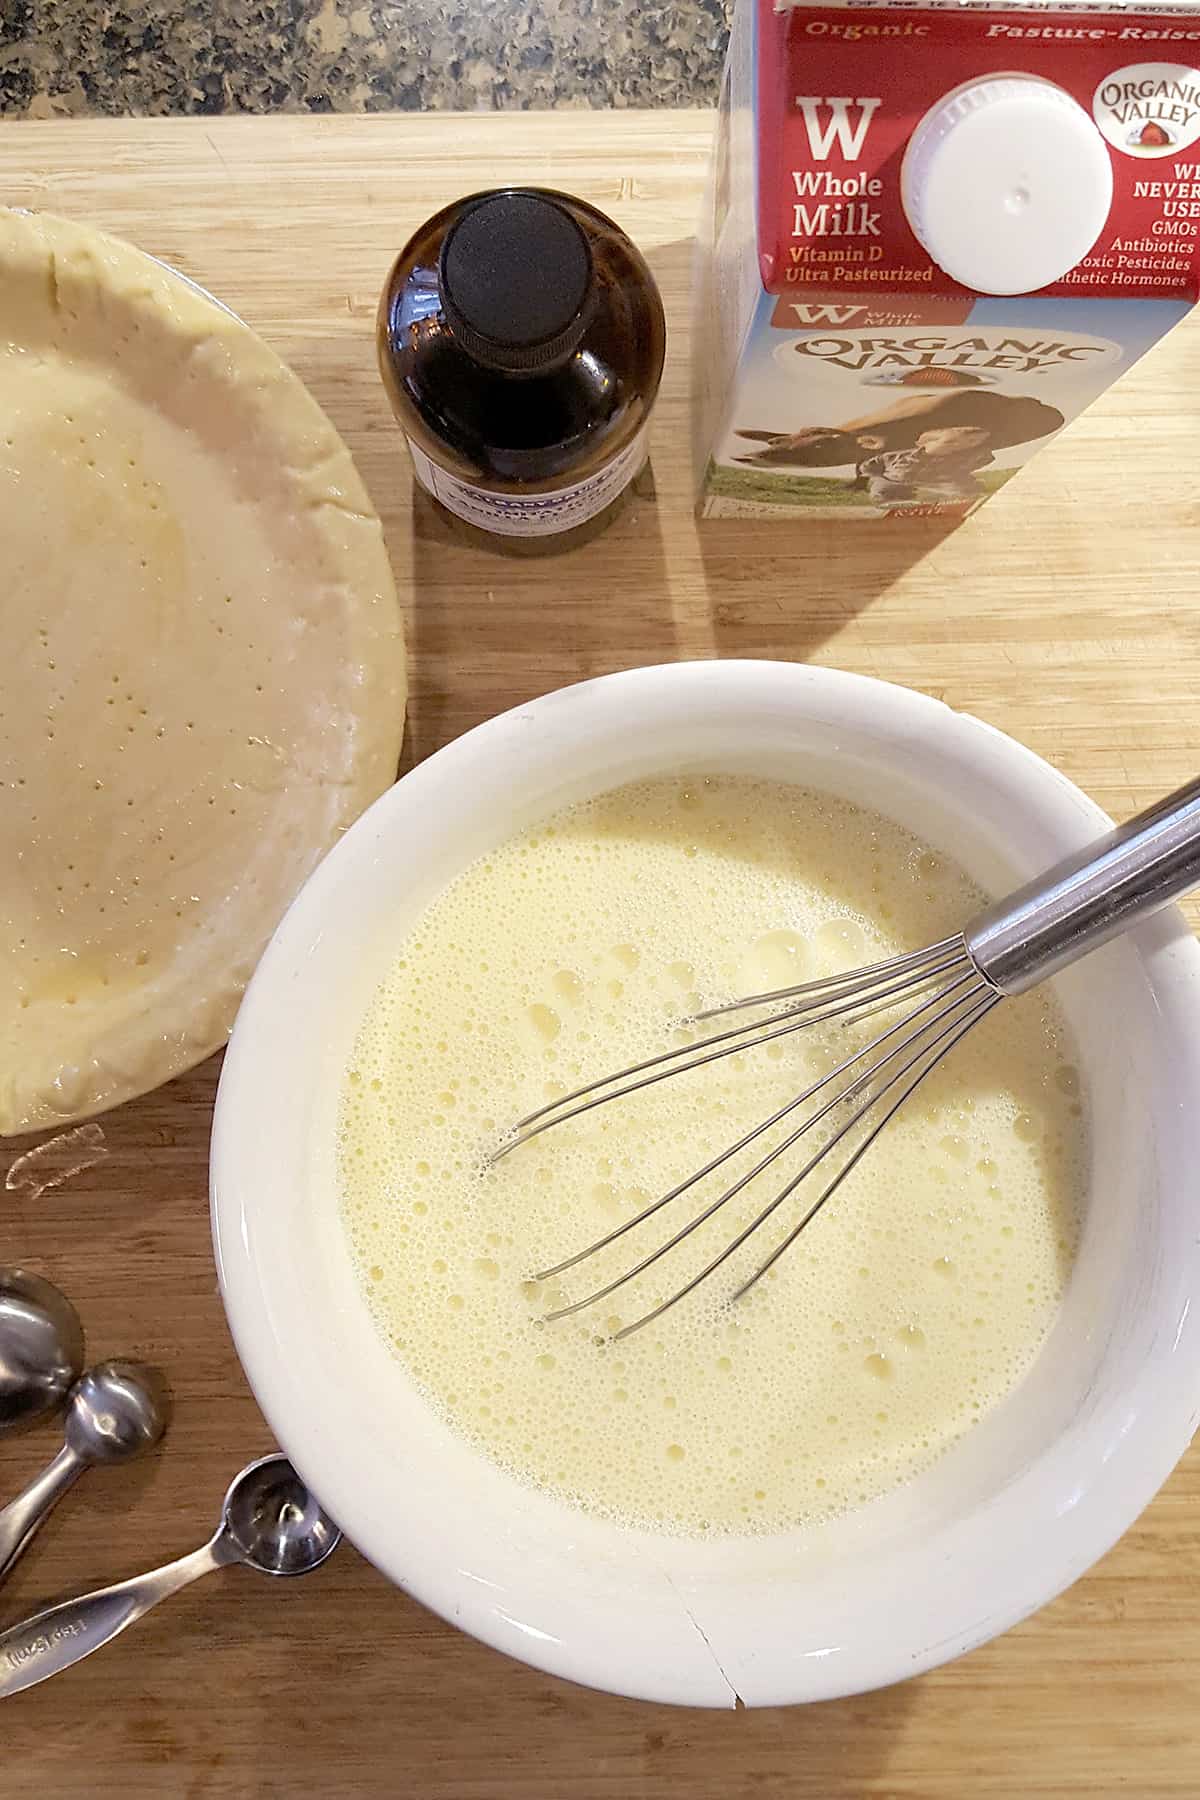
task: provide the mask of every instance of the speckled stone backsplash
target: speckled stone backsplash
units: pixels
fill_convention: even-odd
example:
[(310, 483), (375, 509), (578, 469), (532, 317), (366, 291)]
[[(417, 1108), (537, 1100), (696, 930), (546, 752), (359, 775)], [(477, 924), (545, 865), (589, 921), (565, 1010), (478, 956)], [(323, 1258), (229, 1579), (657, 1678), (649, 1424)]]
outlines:
[(712, 103), (716, 97), (726, 38), (727, 0), (459, 0), (182, 0), (176, 4), (102, 0), (0, 0), (0, 113), (38, 117), (66, 114), (174, 114), (294, 111), (467, 110), (668, 106)]

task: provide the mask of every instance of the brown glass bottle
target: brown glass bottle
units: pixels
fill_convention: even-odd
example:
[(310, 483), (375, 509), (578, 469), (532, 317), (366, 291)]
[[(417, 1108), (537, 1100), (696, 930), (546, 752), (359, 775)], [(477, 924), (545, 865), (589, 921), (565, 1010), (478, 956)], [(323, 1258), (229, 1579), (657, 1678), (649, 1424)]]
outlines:
[(589, 204), (555, 191), (520, 187), (471, 195), (435, 215), (408, 241), (391, 270), (379, 305), (378, 344), (381, 371), (399, 424), (407, 437), (417, 479), (471, 537), (517, 554), (561, 549), (604, 528), (646, 460), (646, 425), (658, 389), (665, 349), (665, 322), (658, 288), (643, 257), (614, 222)]

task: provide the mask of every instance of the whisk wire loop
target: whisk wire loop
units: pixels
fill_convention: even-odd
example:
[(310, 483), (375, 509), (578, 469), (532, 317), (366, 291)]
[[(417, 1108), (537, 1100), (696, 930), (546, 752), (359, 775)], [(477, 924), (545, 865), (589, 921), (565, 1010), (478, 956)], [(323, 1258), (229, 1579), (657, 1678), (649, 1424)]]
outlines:
[[(883, 1033), (822, 1076), (668, 1192), (582, 1250), (534, 1276), (539, 1282), (552, 1279), (620, 1239), (723, 1165), (880, 1048), (919, 1017), (971, 979), (966, 975), (925, 1003), (909, 1018)], [(831, 1099), (772, 1151), (686, 1229), (610, 1287), (574, 1305), (549, 1316), (565, 1316), (626, 1282), (672, 1247), (728, 1199), (739, 1192), (840, 1103), (855, 1096), (889, 1056)]]
[[(545, 1104), (518, 1121), (511, 1136), (499, 1146), (490, 1159), (493, 1164), (541, 1133), (597, 1107), (626, 1096), (670, 1075), (698, 1068), (752, 1046), (737, 1040), (750, 1038), (755, 1048), (811, 1026), (840, 1018), (848, 1025), (943, 976), (974, 967), (961, 939), (949, 939), (920, 958), (891, 959), (853, 976), (824, 978), (814, 985), (820, 991), (763, 1020), (751, 1021), (711, 1037), (666, 1051), (586, 1084)], [(744, 999), (695, 1017), (693, 1024), (735, 1009), (767, 1005), (790, 995), (805, 995), (804, 987)], [(840, 991), (827, 993), (837, 983)], [(900, 964), (912, 964), (908, 973)]]
[[(749, 1291), (814, 1217), (859, 1160), (884, 1126), (939, 1060), (999, 998), (984, 982), (964, 976), (954, 987), (967, 989), (952, 998), (942, 992), (919, 1010), (938, 1009), (930, 1021), (912, 1033), (829, 1099), (777, 1146), (665, 1242), (620, 1276), (582, 1299), (547, 1315), (547, 1323), (573, 1314), (615, 1292), (680, 1245), (721, 1208), (740, 1193), (837, 1108), (866, 1096), (824, 1144), (820, 1145), (773, 1199), (698, 1273), (649, 1312), (613, 1334), (616, 1342), (660, 1317), (724, 1265), (744, 1243), (768, 1221), (808, 1177), (898, 1084), (903, 1084), (898, 1096), (782, 1243), (737, 1291), (735, 1299)], [(884, 1042), (912, 1025), (911, 1017), (878, 1038), (781, 1111), (785, 1114), (833, 1083), (851, 1067), (877, 1051)], [(676, 1194), (671, 1193), (607, 1236), (606, 1243), (644, 1221)], [(899, 1057), (900, 1065), (874, 1092), (870, 1091), (885, 1069)], [(592, 1254), (597, 1244), (570, 1260), (572, 1265)], [(713, 1164), (726, 1160), (740, 1146), (734, 1146)], [(767, 1127), (763, 1125), (747, 1136), (750, 1141)]]
[[(618, 1339), (644, 1327), (699, 1287), (766, 1223), (841, 1143), (849, 1146), (844, 1160), (792, 1227), (732, 1297), (738, 1300), (771, 1270), (834, 1194), (905, 1102), (955, 1045), (1005, 997), (1020, 994), (1068, 966), (1200, 882), (1200, 782), (1198, 778), (975, 915), (957, 936), (865, 968), (734, 1001), (702, 1012), (690, 1023), (703, 1024), (739, 1011), (770, 1009), (768, 1015), (669, 1050), (577, 1089), (525, 1116), (490, 1159), (494, 1162), (547, 1129), (662, 1080), (771, 1043), (816, 1024), (835, 1022), (850, 1028), (879, 1013), (908, 1008), (903, 1017), (664, 1195), (591, 1245), (538, 1276), (543, 1281), (572, 1269), (657, 1214), (811, 1101), (817, 1110), (659, 1247), (619, 1277), (548, 1317), (563, 1318), (612, 1294), (674, 1249), (839, 1108), (851, 1109), (769, 1203), (693, 1277), (639, 1319), (615, 1332)], [(868, 1128), (859, 1143), (850, 1137), (865, 1122)], [(909, 1003), (932, 988), (932, 994), (915, 1007)]]

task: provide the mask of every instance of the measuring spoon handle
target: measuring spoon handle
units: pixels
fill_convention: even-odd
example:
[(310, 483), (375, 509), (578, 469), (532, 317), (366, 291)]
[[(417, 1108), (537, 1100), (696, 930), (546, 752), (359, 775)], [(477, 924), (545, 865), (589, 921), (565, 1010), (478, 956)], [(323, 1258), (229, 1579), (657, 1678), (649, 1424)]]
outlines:
[(65, 1444), (54, 1458), (13, 1501), (0, 1512), (0, 1581), (6, 1575), (57, 1502), (76, 1480), (86, 1464)]
[(0, 1698), (16, 1694), (64, 1670), (115, 1638), (157, 1603), (230, 1559), (221, 1553), (221, 1532), (203, 1547), (152, 1572), (93, 1591), (44, 1610), (29, 1619), (0, 1633)]

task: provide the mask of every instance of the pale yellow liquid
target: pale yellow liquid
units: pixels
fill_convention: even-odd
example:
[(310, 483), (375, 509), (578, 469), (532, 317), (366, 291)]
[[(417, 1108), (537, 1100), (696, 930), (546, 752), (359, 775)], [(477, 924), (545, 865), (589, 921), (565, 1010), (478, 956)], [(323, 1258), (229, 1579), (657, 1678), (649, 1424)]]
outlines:
[[(371, 1315), (410, 1374), (454, 1427), (516, 1476), (600, 1515), (680, 1533), (763, 1533), (818, 1520), (884, 1493), (923, 1468), (1011, 1390), (1036, 1356), (1069, 1273), (1077, 1232), (1085, 1140), (1078, 1085), (1063, 1021), (1045, 994), (1002, 1003), (925, 1083), (788, 1253), (736, 1307), (728, 1297), (787, 1232), (816, 1191), (808, 1181), (722, 1270), (655, 1323), (617, 1344), (610, 1337), (683, 1283), (800, 1169), (798, 1146), (676, 1251), (598, 1306), (548, 1325), (542, 1315), (627, 1269), (718, 1193), (715, 1177), (585, 1265), (539, 1286), (529, 1277), (586, 1245), (716, 1155), (892, 1018), (849, 1032), (826, 1026), (652, 1087), (550, 1132), (487, 1168), (486, 1158), (516, 1119), (568, 1088), (700, 1034), (680, 1022), (699, 1008), (915, 948), (957, 930), (983, 899), (964, 874), (884, 819), (794, 787), (721, 777), (643, 783), (599, 797), (500, 847), (450, 885), (403, 944), (364, 1021), (343, 1091), (340, 1154), (342, 1216)], [(751, 1167), (743, 1152), (724, 1180)]]

